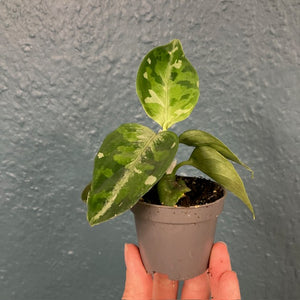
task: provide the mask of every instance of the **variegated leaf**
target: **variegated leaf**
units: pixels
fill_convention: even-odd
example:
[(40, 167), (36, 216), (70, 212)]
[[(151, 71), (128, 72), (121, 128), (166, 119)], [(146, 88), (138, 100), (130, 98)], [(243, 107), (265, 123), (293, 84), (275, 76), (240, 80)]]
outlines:
[(178, 138), (176, 134), (169, 131), (164, 131), (157, 134), (147, 127), (137, 124), (124, 124), (107, 136), (103, 142), (98, 153), (95, 158), (93, 178), (91, 188), (87, 198), (88, 212), (87, 216), (90, 224), (95, 225), (116, 216), (129, 209), (162, 177), (173, 160), (175, 156), (178, 146)]
[(161, 125), (164, 130), (176, 123), (185, 119), (190, 115), (198, 100), (199, 96), (199, 79), (196, 71), (185, 56), (181, 44), (179, 40), (174, 40), (168, 44), (155, 48), (146, 55), (141, 64), (138, 71), (136, 85), (137, 93), (146, 112), (154, 121)]
[(253, 177), (253, 173), (252, 169), (242, 162), (224, 143), (212, 135), (204, 131), (198, 130), (189, 130), (182, 133), (179, 137), (179, 142), (187, 145), (195, 147), (208, 146), (213, 148), (223, 155), (224, 157), (241, 165), (251, 172), (251, 173)]
[(255, 217), (253, 208), (246, 191), (242, 180), (237, 172), (231, 163), (221, 154), (216, 150), (208, 146), (203, 146), (195, 149), (192, 154), (188, 162), (192, 165), (200, 170), (221, 185), (226, 189), (230, 191), (243, 201), (244, 203), (253, 214), (253, 218)]
[(190, 191), (190, 188), (188, 188), (183, 179), (179, 178), (180, 179), (176, 180), (176, 176), (173, 174), (165, 174), (159, 182), (157, 186), (159, 198), (162, 205), (173, 206), (184, 196), (184, 194)]

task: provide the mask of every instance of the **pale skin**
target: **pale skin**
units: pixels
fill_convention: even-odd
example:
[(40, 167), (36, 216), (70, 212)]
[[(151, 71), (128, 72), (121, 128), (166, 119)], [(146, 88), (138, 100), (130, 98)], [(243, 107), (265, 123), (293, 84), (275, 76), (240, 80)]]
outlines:
[[(241, 299), (238, 279), (236, 273), (232, 271), (230, 259), (226, 244), (222, 242), (216, 242), (213, 247), (210, 258), (209, 268), (206, 272), (194, 278), (185, 281), (182, 288), (181, 299), (190, 300), (194, 299), (234, 300)], [(126, 244), (124, 249), (126, 269), (126, 278), (125, 287), (122, 300), (167, 300), (177, 299), (178, 286), (178, 282), (171, 280), (165, 275), (156, 273), (152, 276), (146, 272), (141, 259), (138, 247), (132, 244)]]

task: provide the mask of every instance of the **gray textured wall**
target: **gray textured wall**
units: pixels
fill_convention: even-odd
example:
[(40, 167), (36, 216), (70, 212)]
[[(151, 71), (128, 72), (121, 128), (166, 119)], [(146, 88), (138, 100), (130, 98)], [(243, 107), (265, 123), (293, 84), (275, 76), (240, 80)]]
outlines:
[[(299, 78), (299, 0), (231, 1), (76, 1), (0, 0), (0, 88), (1, 134), (0, 155), (1, 159), (0, 262), (0, 299), (32, 299), (119, 299), (122, 293), (124, 279), (123, 246), (124, 242), (135, 242), (134, 224), (130, 213), (91, 229), (86, 222), (84, 205), (80, 200), (80, 192), (91, 176), (94, 155), (106, 134), (124, 122), (133, 121), (157, 128), (144, 114), (135, 93), (135, 75), (141, 59), (152, 47), (169, 42), (173, 38), (181, 39), (186, 54), (199, 73), (201, 93), (200, 100), (189, 121), (181, 122), (172, 129), (178, 133), (189, 128), (199, 128), (210, 132), (223, 140), (247, 163), (255, 170), (255, 179), (251, 180), (246, 171), (240, 170), (256, 211), (257, 220), (253, 222), (250, 214), (236, 198), (230, 194), (218, 226), (217, 239), (228, 242), (234, 268), (238, 273), (244, 299), (296, 299), (299, 295), (300, 244), (299, 237)], [(184, 151), (180, 150), (179, 159), (183, 159)]]

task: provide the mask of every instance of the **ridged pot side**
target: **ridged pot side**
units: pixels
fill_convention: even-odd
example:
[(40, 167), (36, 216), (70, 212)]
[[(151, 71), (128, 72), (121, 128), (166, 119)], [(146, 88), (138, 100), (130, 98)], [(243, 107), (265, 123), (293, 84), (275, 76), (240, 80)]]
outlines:
[(209, 257), (214, 241), (217, 219), (223, 209), (224, 201), (226, 194), (225, 189), (223, 197), (212, 203), (197, 206), (187, 207), (171, 207), (146, 203), (141, 200), (131, 209), (134, 215), (139, 246), (142, 259), (145, 267), (148, 273), (158, 272), (168, 275), (171, 280), (184, 280), (192, 278), (206, 271), (208, 266)]

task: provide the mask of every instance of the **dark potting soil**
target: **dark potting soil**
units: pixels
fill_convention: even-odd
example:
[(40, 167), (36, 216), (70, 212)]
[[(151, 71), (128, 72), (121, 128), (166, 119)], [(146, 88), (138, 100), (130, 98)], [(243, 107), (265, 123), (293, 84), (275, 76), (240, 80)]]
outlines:
[[(223, 197), (224, 193), (224, 189), (219, 185), (211, 180), (199, 177), (186, 177), (176, 176), (176, 179), (181, 178), (185, 181), (186, 185), (192, 190), (188, 192), (178, 201), (177, 206), (189, 207), (190, 206), (201, 205), (211, 203)], [(156, 204), (160, 205), (159, 197), (157, 190), (157, 185), (155, 185), (150, 191), (143, 196), (143, 200), (148, 203)]]

